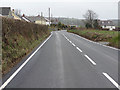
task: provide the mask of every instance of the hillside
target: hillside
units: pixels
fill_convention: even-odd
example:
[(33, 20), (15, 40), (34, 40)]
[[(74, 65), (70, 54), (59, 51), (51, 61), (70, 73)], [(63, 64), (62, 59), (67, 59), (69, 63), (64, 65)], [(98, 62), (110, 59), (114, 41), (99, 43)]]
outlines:
[[(53, 17), (52, 19), (54, 20), (57, 19), (58, 21), (59, 22), (60, 22), (66, 25), (77, 25), (83, 27), (85, 27), (83, 20), (85, 19), (70, 18), (64, 18), (60, 17), (62, 18)], [(111, 22), (112, 20), (115, 26), (119, 26), (118, 23), (118, 20), (116, 19), (111, 19), (110, 18)], [(120, 24), (120, 21), (119, 23)]]
[(58, 22), (59, 21), (64, 24), (67, 25), (77, 25), (83, 27), (84, 27), (84, 24), (82, 19), (69, 18), (58, 18)]
[(2, 18), (2, 73), (4, 74), (8, 72), (9, 70), (19, 62), (21, 61), (23, 57), (27, 55), (46, 38), (49, 34), (48, 27), (43, 25), (39, 25), (32, 23), (30, 23), (22, 21), (10, 19)]
[(120, 28), (120, 21), (116, 20), (110, 20), (113, 21), (113, 22), (115, 26), (119, 26)]

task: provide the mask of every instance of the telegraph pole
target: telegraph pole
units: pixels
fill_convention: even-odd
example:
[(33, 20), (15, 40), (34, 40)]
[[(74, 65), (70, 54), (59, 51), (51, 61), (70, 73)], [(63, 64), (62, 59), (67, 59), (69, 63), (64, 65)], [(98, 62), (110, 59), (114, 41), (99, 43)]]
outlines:
[(53, 15), (51, 13), (51, 23), (52, 21)]
[(44, 24), (42, 22), (43, 14), (41, 11), (41, 24)]
[(50, 17), (50, 7), (49, 10), (49, 26), (50, 24), (50, 20), (51, 22)]

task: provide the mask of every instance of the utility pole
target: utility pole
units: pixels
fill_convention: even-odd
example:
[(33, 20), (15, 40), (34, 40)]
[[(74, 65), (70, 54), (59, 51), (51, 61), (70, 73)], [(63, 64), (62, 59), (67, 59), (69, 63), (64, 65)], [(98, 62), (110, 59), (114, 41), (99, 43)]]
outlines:
[(42, 23), (43, 13), (41, 11), (41, 25)]
[(51, 13), (51, 23), (52, 21), (53, 15)]
[(50, 17), (50, 7), (49, 10), (49, 26), (50, 24), (50, 20), (51, 22)]

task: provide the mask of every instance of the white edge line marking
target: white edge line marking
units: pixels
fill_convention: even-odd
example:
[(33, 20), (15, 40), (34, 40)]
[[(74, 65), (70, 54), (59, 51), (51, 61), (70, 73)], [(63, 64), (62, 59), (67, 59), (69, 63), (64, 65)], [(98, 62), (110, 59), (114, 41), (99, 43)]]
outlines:
[(65, 39), (69, 41), (69, 40), (65, 35)]
[(115, 82), (108, 74), (103, 72), (103, 74), (107, 79), (111, 81), (113, 85), (114, 85), (120, 90), (120, 85), (119, 87), (118, 83)]
[(77, 46), (76, 49), (80, 51), (81, 52), (83, 51), (79, 48)]
[(71, 41), (68, 42), (73, 43)]
[(11, 81), (19, 72), (28, 62), (37, 52), (44, 44), (48, 41), (53, 34), (52, 32), (51, 35), (40, 45), (37, 49), (25, 62), (12, 74), (6, 81), (0, 88), (0, 90), (4, 89)]
[(93, 43), (98, 44), (102, 46), (116, 50), (119, 50), (120, 52), (120, 49), (119, 49), (112, 47), (101, 44), (93, 41), (85, 38), (76, 34), (76, 36), (85, 40)]
[(72, 43), (73, 46), (76, 46), (74, 45), (76, 44)]
[(97, 65), (96, 64), (91, 58), (86, 55), (84, 55), (93, 65)]

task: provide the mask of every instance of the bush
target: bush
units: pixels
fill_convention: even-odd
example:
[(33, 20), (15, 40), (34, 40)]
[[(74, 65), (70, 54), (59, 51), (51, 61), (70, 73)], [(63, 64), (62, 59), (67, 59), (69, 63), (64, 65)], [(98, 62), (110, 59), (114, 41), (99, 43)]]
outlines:
[(34, 23), (30, 23), (23, 21), (16, 20), (4, 18), (2, 18), (2, 56), (3, 54), (2, 61), (2, 67), (3, 65), (2, 69), (3, 73), (4, 74), (10, 70), (10, 68), (11, 68), (17, 63), (34, 48), (38, 45), (39, 45), (42, 40), (43, 40), (49, 35), (48, 28), (47, 26), (35, 24)]

